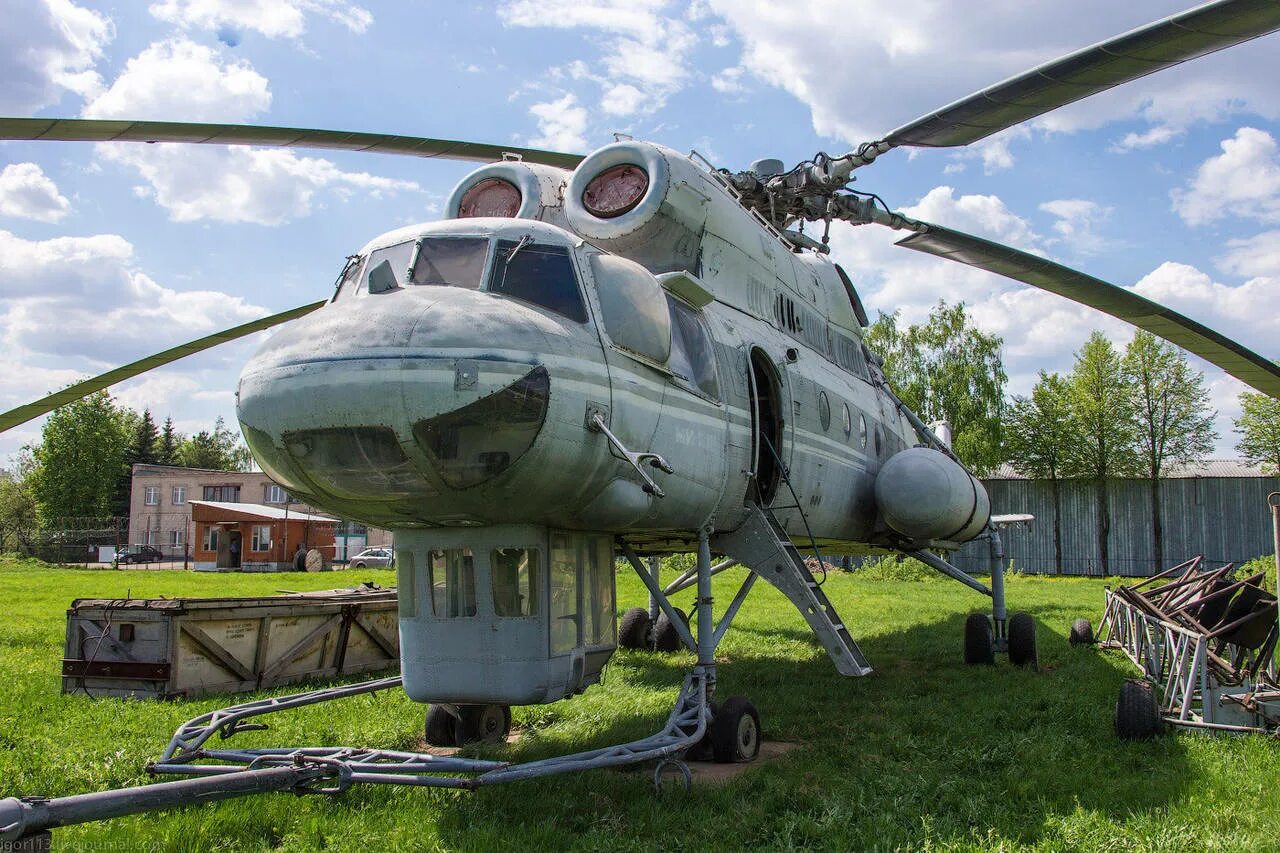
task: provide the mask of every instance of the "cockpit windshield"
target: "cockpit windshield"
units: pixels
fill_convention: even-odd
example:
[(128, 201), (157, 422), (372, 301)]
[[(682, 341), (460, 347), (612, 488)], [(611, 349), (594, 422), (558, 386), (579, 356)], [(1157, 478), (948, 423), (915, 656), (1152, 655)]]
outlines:
[(362, 264), (357, 260), (344, 269), (338, 296), (356, 292), (375, 294), (413, 286), (445, 286), (486, 291), (538, 306), (580, 323), (588, 320), (570, 251), (568, 247), (535, 243), (529, 235), (517, 240), (456, 236), (424, 236), (374, 250)]
[(422, 238), (417, 245), (417, 255), (410, 283), (417, 285), (437, 285), (461, 287), (469, 289), (480, 289), (489, 242), (486, 238), (441, 238)]

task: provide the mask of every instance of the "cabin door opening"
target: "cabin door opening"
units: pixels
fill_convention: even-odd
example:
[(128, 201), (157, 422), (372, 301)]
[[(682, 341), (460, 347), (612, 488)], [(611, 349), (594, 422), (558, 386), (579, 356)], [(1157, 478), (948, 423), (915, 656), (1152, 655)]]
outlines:
[(758, 348), (753, 348), (750, 354), (748, 375), (751, 398), (752, 428), (752, 453), (755, 474), (749, 487), (748, 498), (767, 507), (773, 500), (779, 484), (781, 469), (783, 423), (780, 402), (780, 385), (776, 371), (767, 355)]

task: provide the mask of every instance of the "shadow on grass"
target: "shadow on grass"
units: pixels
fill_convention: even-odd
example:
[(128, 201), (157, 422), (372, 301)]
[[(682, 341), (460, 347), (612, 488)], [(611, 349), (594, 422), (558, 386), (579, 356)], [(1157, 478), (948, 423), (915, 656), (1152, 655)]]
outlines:
[[(965, 667), (960, 658), (963, 614), (937, 622), (868, 638), (862, 647), (878, 670), (868, 679), (842, 679), (822, 651), (806, 662), (738, 652), (720, 672), (720, 697), (744, 693), (760, 708), (767, 738), (803, 743), (793, 754), (723, 786), (700, 787), (678, 800), (653, 793), (648, 774), (595, 773), (528, 782), (444, 802), (439, 827), (445, 846), (473, 846), (485, 839), (511, 839), (522, 822), (520, 802), (537, 801), (570, 833), (594, 833), (604, 826), (653, 829), (659, 836), (632, 839), (644, 847), (662, 837), (655, 811), (686, 825), (689, 839), (709, 843), (865, 846), (869, 843), (916, 846), (926, 841), (966, 844), (995, 837), (1030, 845), (1045, 840), (1046, 827), (1081, 810), (1117, 823), (1137, 813), (1157, 812), (1182, 794), (1189, 780), (1184, 747), (1172, 736), (1145, 745), (1120, 742), (1110, 729), (1114, 699), (1127, 670), (1120, 662), (1087, 649), (1070, 650), (1063, 635), (1040, 624), (1041, 671), (1021, 670), (1002, 660), (994, 667)], [(675, 686), (693, 657), (637, 653), (624, 656), (627, 684), (634, 689)], [(645, 720), (614, 718), (576, 747), (586, 748), (624, 741), (656, 730), (663, 718), (648, 713)], [(748, 627), (743, 632), (776, 635), (776, 630)]]

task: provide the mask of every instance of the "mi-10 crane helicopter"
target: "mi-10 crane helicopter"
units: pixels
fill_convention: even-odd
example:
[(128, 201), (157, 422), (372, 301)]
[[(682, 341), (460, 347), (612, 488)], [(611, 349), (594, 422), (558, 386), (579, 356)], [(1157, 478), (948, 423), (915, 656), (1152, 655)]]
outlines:
[[(69, 823), (263, 791), (338, 792), (357, 782), (469, 788), (572, 771), (656, 760), (669, 765), (704, 747), (722, 762), (751, 760), (760, 746), (759, 713), (744, 696), (714, 703), (717, 646), (758, 579), (772, 584), (795, 604), (843, 676), (867, 675), (872, 668), (791, 540), (838, 553), (906, 552), (992, 598), (992, 615), (974, 614), (966, 624), (965, 659), (977, 664), (1005, 651), (1016, 664), (1035, 662), (1035, 630), (1029, 616), (1005, 614), (1000, 533), (981, 484), (888, 386), (880, 361), (861, 341), (868, 319), (850, 277), (796, 224), (837, 220), (910, 231), (898, 245), (990, 270), (1102, 310), (1174, 342), (1264, 393), (1280, 398), (1280, 368), (1221, 334), (1124, 289), (1018, 250), (879, 208), (874, 197), (847, 189), (852, 172), (897, 146), (961, 146), (1106, 88), (1280, 28), (1280, 4), (1274, 0), (1218, 0), (1066, 56), (944, 107), (838, 158), (819, 155), (790, 169), (771, 159), (736, 174), (652, 143), (622, 140), (584, 156), (435, 139), (251, 126), (53, 119), (0, 119), (0, 139), (150, 141), (330, 148), (487, 161), (454, 189), (443, 220), (383, 233), (346, 260), (331, 298), (177, 347), (0, 415), (0, 429), (200, 349), (288, 321), (243, 368), (236, 407), (246, 441), (263, 470), (300, 499), (329, 511), (396, 531), (401, 676), (243, 704), (203, 715), (181, 726), (151, 771), (187, 779), (66, 798), (0, 800), (0, 839), (11, 840)], [(557, 702), (593, 685), (618, 644), (643, 646), (656, 632), (697, 653), (662, 732), (636, 742), (523, 764), (412, 752), (338, 747), (212, 749), (209, 739), (250, 729), (263, 714), (397, 686), (428, 704), (427, 740), (457, 743), (506, 733), (511, 705)], [(649, 589), (652, 607), (627, 612), (617, 630), (614, 564), (621, 554)], [(990, 587), (936, 556), (980, 537), (989, 540)], [(715, 621), (712, 577), (734, 561), (751, 570)], [(697, 566), (664, 587), (645, 557), (693, 550)], [(698, 591), (690, 625), (669, 596), (691, 585)]]

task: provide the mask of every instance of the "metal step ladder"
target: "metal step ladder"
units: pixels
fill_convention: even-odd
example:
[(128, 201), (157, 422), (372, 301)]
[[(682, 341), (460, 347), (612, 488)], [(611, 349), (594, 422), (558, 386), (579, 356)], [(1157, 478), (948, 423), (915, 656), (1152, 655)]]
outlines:
[(799, 610), (833, 661), (839, 673), (848, 676), (863, 676), (871, 673), (872, 669), (831, 603), (807, 567), (802, 556), (769, 509), (752, 504), (747, 519), (736, 531), (715, 536), (712, 541), (712, 549), (733, 558), (779, 589)]

